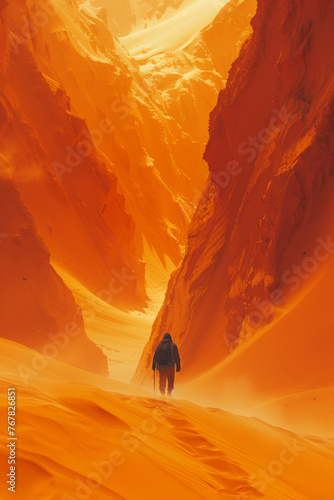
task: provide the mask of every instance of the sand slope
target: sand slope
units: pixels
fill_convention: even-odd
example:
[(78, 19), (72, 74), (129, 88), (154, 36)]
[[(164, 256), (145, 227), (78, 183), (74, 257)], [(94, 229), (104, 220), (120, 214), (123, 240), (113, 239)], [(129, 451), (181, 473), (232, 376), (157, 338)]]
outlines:
[[(77, 498), (112, 499), (143, 499), (159, 497), (166, 500), (172, 496), (192, 499), (236, 499), (240, 500), (259, 499), (328, 500), (332, 499), (334, 449), (333, 442), (296, 435), (253, 419), (237, 416), (218, 410), (202, 408), (184, 401), (173, 400), (168, 403), (141, 391), (136, 396), (129, 386), (94, 376), (87, 378), (86, 373), (51, 360), (43, 372), (23, 383), (17, 373), (17, 367), (29, 363), (32, 351), (9, 342), (1, 341), (2, 386), (1, 411), (5, 406), (4, 392), (7, 386), (16, 384), (19, 400), (18, 429), (19, 449), (18, 473), (20, 478), (16, 495), (19, 500), (61, 500)], [(0, 454), (1, 469), (5, 470), (6, 449), (2, 444)], [(1, 481), (1, 498), (11, 498)], [(2, 442), (5, 432), (2, 422), (1, 426)]]
[(232, 411), (237, 411), (264, 418), (270, 422), (301, 432), (306, 432), (324, 436), (334, 436), (334, 408), (333, 403), (334, 375), (332, 349), (334, 320), (328, 313), (332, 307), (332, 298), (334, 291), (334, 265), (296, 301), (288, 306), (283, 315), (272, 324), (264, 328), (252, 339), (242, 345), (219, 365), (203, 376), (192, 380), (184, 389), (184, 393), (190, 392), (198, 395), (198, 400), (210, 404), (219, 404)]

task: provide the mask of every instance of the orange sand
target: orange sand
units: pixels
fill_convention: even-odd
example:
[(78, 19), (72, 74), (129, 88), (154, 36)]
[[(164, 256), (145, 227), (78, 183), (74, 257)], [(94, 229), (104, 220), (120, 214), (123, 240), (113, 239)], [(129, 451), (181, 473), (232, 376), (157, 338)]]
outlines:
[[(17, 344), (1, 340), (2, 387), (1, 412), (5, 410), (6, 401), (4, 395), (8, 385), (17, 387), (19, 406), (17, 434), (19, 450), (18, 475), (16, 498), (20, 500), (90, 498), (99, 499), (153, 499), (158, 495), (164, 500), (171, 498), (244, 500), (261, 498), (271, 500), (331, 500), (333, 488), (334, 441), (298, 435), (264, 423), (257, 419), (237, 416), (223, 411), (203, 408), (182, 400), (174, 399), (168, 402), (124, 384), (93, 375), (51, 360), (44, 370), (24, 384), (17, 372), (18, 367), (29, 366), (33, 352)], [(6, 470), (6, 450), (2, 443), (0, 459), (1, 471)], [(5, 491), (3, 480), (0, 485), (1, 499), (13, 498)], [(1, 419), (1, 444), (7, 432)]]

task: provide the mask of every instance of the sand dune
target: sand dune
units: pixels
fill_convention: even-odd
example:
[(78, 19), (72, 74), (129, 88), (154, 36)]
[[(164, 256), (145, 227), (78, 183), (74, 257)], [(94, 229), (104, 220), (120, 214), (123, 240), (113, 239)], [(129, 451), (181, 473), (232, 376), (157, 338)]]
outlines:
[[(211, 23), (218, 14), (229, 2), (229, 0), (194, 0), (189, 4), (185, 4), (180, 8), (168, 19), (161, 21), (156, 25), (128, 35), (120, 38), (122, 43), (138, 61), (146, 60), (155, 55), (184, 48), (192, 42), (201, 30)], [(237, 1), (232, 3), (235, 7), (239, 2)]]
[[(229, 499), (247, 500), (260, 498), (274, 500), (290, 499), (297, 500), (332, 500), (332, 472), (334, 461), (334, 442), (294, 434), (250, 418), (240, 417), (218, 410), (202, 408), (181, 400), (164, 401), (126, 385), (96, 376), (88, 377), (86, 373), (52, 360), (42, 373), (30, 378), (27, 386), (18, 375), (16, 367), (30, 363), (31, 351), (8, 341), (1, 341), (2, 388), (15, 384), (20, 404), (18, 419), (18, 483), (16, 497), (20, 500), (67, 500), (75, 498), (114, 499), (143, 499), (159, 497), (166, 500), (173, 496), (192, 499)], [(0, 451), (1, 470), (5, 470), (6, 449), (2, 443)], [(2, 499), (11, 498), (1, 481), (0, 490)], [(0, 402), (3, 412), (6, 401), (2, 394)], [(1, 423), (2, 439), (6, 432)]]
[(201, 377), (193, 380), (183, 388), (183, 394), (188, 393), (197, 394), (198, 400), (206, 404), (219, 404), (228, 409), (250, 415), (254, 415), (290, 429), (325, 436), (334, 436), (334, 408), (332, 401), (334, 386), (334, 377), (332, 348), (334, 320), (328, 313), (331, 309), (334, 290), (334, 265), (295, 303), (273, 324), (266, 327), (250, 340), (242, 345), (219, 365)]

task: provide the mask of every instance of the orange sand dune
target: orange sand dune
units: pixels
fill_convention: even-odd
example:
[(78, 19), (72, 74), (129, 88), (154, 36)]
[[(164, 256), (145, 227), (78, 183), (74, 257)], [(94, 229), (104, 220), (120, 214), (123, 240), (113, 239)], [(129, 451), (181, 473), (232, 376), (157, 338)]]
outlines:
[[(218, 14), (229, 2), (229, 0), (194, 0), (189, 3), (185, 3), (167, 19), (161, 20), (157, 24), (135, 32), (121, 38), (122, 43), (138, 61), (145, 60), (154, 55), (184, 48), (192, 42), (201, 30), (211, 23)], [(233, 2), (233, 6), (237, 6), (239, 2)]]
[[(162, 401), (140, 390), (136, 395), (131, 387), (96, 376), (88, 377), (86, 373), (51, 360), (43, 372), (31, 377), (25, 385), (16, 370), (24, 364), (29, 367), (32, 351), (8, 341), (1, 341), (2, 389), (0, 403), (2, 412), (6, 404), (4, 393), (8, 386), (16, 385), (20, 409), (18, 416), (18, 439), (17, 488), (16, 497), (20, 500), (67, 500), (75, 498), (114, 499), (148, 499), (159, 497), (163, 500), (171, 498), (243, 500), (263, 499), (274, 500), (332, 500), (334, 445), (332, 441), (297, 435), (263, 423), (256, 419), (236, 416), (219, 410), (202, 408), (181, 400)], [(0, 450), (1, 470), (6, 470), (7, 448), (2, 444)], [(11, 498), (2, 480), (0, 485), (1, 499)], [(2, 420), (0, 429), (2, 440), (7, 433)]]
[(332, 343), (334, 324), (334, 318), (329, 313), (332, 309), (332, 298), (334, 294), (334, 264), (330, 269), (300, 297), (296, 303), (291, 304), (273, 324), (264, 328), (249, 341), (241, 345), (219, 365), (201, 377), (192, 381), (183, 388), (182, 394), (192, 393), (197, 394), (198, 400), (206, 404), (218, 404), (222, 407), (245, 414), (259, 417), (291, 429), (326, 436), (334, 436), (334, 407), (333, 403), (334, 377)]

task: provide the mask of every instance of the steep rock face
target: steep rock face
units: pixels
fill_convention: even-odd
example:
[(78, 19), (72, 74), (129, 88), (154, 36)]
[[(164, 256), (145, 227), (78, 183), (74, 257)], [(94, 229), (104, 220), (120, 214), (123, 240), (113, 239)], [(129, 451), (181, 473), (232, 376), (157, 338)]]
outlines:
[(219, 73), (223, 80), (227, 80), (228, 74), (232, 64), (236, 59), (244, 42), (252, 33), (251, 20), (255, 15), (257, 7), (257, 0), (246, 0), (240, 1), (236, 0), (232, 0), (223, 7), (214, 20), (208, 27), (201, 31), (199, 35), (186, 50), (196, 53), (204, 49), (208, 53), (213, 65), (215, 71)]
[[(106, 25), (105, 12), (83, 2), (63, 2), (61, 9), (58, 0), (49, 0), (45, 21), (36, 25), (37, 16), (34, 2), (28, 0), (22, 12), (23, 19), (30, 20), (30, 31), (34, 31), (25, 41), (25, 24), (18, 21), (18, 5), (14, 2), (8, 11), (7, 20), (15, 36), (12, 43), (17, 50), (28, 45), (38, 69), (47, 79), (55, 94), (66, 103), (72, 113), (84, 118), (86, 123), (76, 120), (75, 136), (68, 137), (54, 160), (62, 166), (63, 184), (69, 183), (82, 170), (83, 162), (77, 142), (91, 134), (95, 146), (104, 154), (102, 158), (112, 179), (111, 173), (117, 176), (117, 191), (125, 198), (125, 209), (135, 224), (125, 220), (119, 227), (128, 226), (124, 239), (136, 256), (145, 262), (154, 254), (164, 267), (167, 261), (177, 265), (182, 257), (189, 223), (208, 175), (206, 163), (201, 159), (207, 140), (206, 118), (214, 103), (222, 83), (212, 62), (210, 53), (202, 46), (184, 53), (181, 49), (140, 66), (127, 52)], [(249, 14), (243, 16), (236, 33), (234, 55), (238, 49), (237, 38), (245, 39), (250, 32)], [(140, 271), (133, 261), (129, 266), (138, 278)], [(103, 217), (110, 216), (110, 210), (103, 209)], [(142, 285), (139, 277), (138, 291), (142, 296)], [(224, 66), (226, 75), (231, 61)], [(113, 196), (112, 192), (106, 196), (109, 201)], [(232, 23), (237, 26), (235, 14)], [(147, 247), (151, 253), (147, 256)]]
[(286, 310), (318, 279), (332, 261), (333, 200), (333, 127), (334, 123), (333, 90), (333, 72), (334, 60), (332, 51), (334, 7), (330, 2), (302, 1), (277, 2), (260, 0), (252, 25), (254, 34), (244, 45), (237, 61), (233, 64), (226, 87), (221, 93), (210, 120), (210, 138), (205, 155), (209, 165), (211, 178), (193, 219), (189, 232), (187, 253), (181, 265), (171, 278), (165, 300), (135, 376), (136, 382), (143, 381), (148, 373), (151, 354), (163, 333), (169, 330), (179, 345), (184, 361), (183, 380), (203, 373), (217, 364), (246, 337), (254, 335), (258, 328), (275, 319), (279, 310)]
[[(56, 12), (46, 23), (39, 28), (33, 40), (33, 56), (40, 71), (66, 91), (70, 99), (72, 112), (85, 119), (95, 145), (109, 160), (107, 167), (118, 179), (118, 191), (125, 197), (125, 208), (135, 223), (133, 247), (136, 253), (144, 260), (143, 250), (146, 243), (158, 256), (164, 265), (166, 254), (175, 265), (180, 261), (182, 249), (185, 245), (187, 228), (194, 209), (192, 185), (189, 170), (181, 164), (180, 144), (182, 138), (185, 150), (193, 162), (197, 189), (202, 189), (206, 179), (206, 169), (200, 157), (199, 145), (187, 134), (182, 132), (166, 109), (163, 95), (146, 82), (137, 65), (105, 25), (103, 14), (89, 5), (65, 3), (61, 10), (57, 2), (49, 0)], [(65, 148), (58, 161), (67, 167), (68, 159), (71, 165), (80, 161), (77, 157), (77, 147), (70, 140), (69, 145), (76, 152), (69, 157)], [(15, 12), (8, 17), (11, 26), (18, 32)], [(27, 15), (32, 16), (33, 2), (27, 1)], [(77, 134), (87, 134), (79, 122)], [(70, 177), (64, 172), (64, 184)]]
[[(1, 232), (0, 239), (0, 271), (1, 277), (0, 300), (1, 329), (0, 336), (20, 343), (40, 351), (45, 355), (87, 370), (107, 376), (107, 360), (100, 349), (86, 337), (80, 308), (76, 304), (70, 291), (56, 273), (50, 264), (50, 255), (37, 231), (32, 217), (22, 202), (19, 192), (11, 180), (11, 168), (7, 160), (0, 154), (0, 198), (1, 202), (0, 221)], [(32, 358), (31, 372), (43, 369), (43, 364), (47, 365), (46, 358)], [(29, 370), (25, 370), (23, 377), (26, 381), (29, 377)]]
[[(215, 103), (219, 91), (223, 86), (232, 62), (237, 57), (241, 44), (251, 33), (250, 21), (257, 5), (254, 0), (247, 0), (238, 6), (238, 2), (230, 2), (219, 14), (219, 8), (227, 2), (220, 2), (214, 6), (210, 5), (211, 12), (218, 14), (212, 23), (203, 31), (199, 30), (194, 22), (189, 33), (190, 42), (184, 49), (178, 37), (184, 28), (176, 23), (166, 45), (162, 45), (159, 52), (159, 33), (164, 33), (165, 25), (155, 32), (140, 31), (135, 34), (136, 38), (127, 37), (120, 39), (138, 64), (138, 70), (141, 77), (133, 76), (134, 81), (140, 83), (141, 93), (148, 111), (137, 118), (140, 142), (151, 157), (151, 166), (158, 167), (161, 178), (168, 187), (169, 193), (185, 214), (184, 219), (191, 217), (207, 178), (207, 167), (201, 156), (208, 139), (207, 117)], [(182, 248), (186, 241), (183, 229), (188, 226), (170, 217), (169, 201), (163, 203), (163, 209), (169, 220), (169, 231), (179, 242)], [(166, 253), (174, 262), (178, 261), (169, 250), (170, 244), (160, 231), (154, 247), (158, 254)], [(214, 54), (224, 52), (226, 57), (219, 64), (219, 70)], [(130, 102), (135, 102), (138, 84), (131, 89), (136, 91), (129, 96)], [(190, 11), (188, 16), (200, 17), (200, 11)], [(149, 200), (152, 207), (151, 193), (145, 193), (145, 199)], [(222, 32), (222, 39), (218, 40), (215, 36), (216, 31)], [(174, 17), (183, 9), (181, 4)], [(150, 114), (156, 118), (155, 122), (151, 122)], [(148, 240), (151, 245), (154, 240), (151, 235)], [(166, 196), (160, 189), (160, 196)], [(152, 46), (154, 50), (147, 49)]]
[[(242, 44), (252, 32), (250, 21), (255, 13), (257, 4), (256, 0), (244, 0), (239, 6), (237, 2), (230, 2), (221, 11), (210, 25), (198, 33), (196, 37), (186, 48), (151, 57), (147, 63), (141, 66), (141, 70), (158, 90), (163, 94), (168, 115), (174, 118), (174, 124), (171, 120), (173, 135), (177, 136), (181, 125), (183, 133), (177, 158), (182, 162), (181, 150), (184, 154), (189, 154), (189, 150), (185, 150), (186, 144), (186, 134), (199, 144), (198, 150), (204, 149), (209, 138), (208, 133), (207, 118), (216, 103), (218, 93), (225, 84), (232, 62), (237, 58)], [(198, 202), (200, 193), (198, 189), (199, 181), (197, 177), (201, 171), (195, 167), (199, 160), (189, 155), (185, 161), (183, 157), (184, 170), (189, 165), (188, 175), (192, 181), (194, 197), (194, 202)]]
[[(109, 160), (96, 148), (92, 134), (84, 120), (73, 113), (69, 98), (59, 83), (39, 70), (34, 53), (43, 45), (38, 27), (53, 22), (56, 16), (52, 1), (30, 11), (23, 2), (12, 2), (3, 13), (3, 42), (2, 46), (0, 103), (1, 119), (0, 150), (10, 163), (12, 176), (26, 205), (33, 216), (38, 230), (58, 265), (67, 269), (88, 288), (98, 295), (118, 306), (128, 308), (142, 307), (146, 301), (144, 286), (144, 267), (133, 247), (135, 229), (133, 220), (126, 211), (123, 197), (119, 194), (116, 177)], [(104, 121), (101, 126), (109, 127)]]

